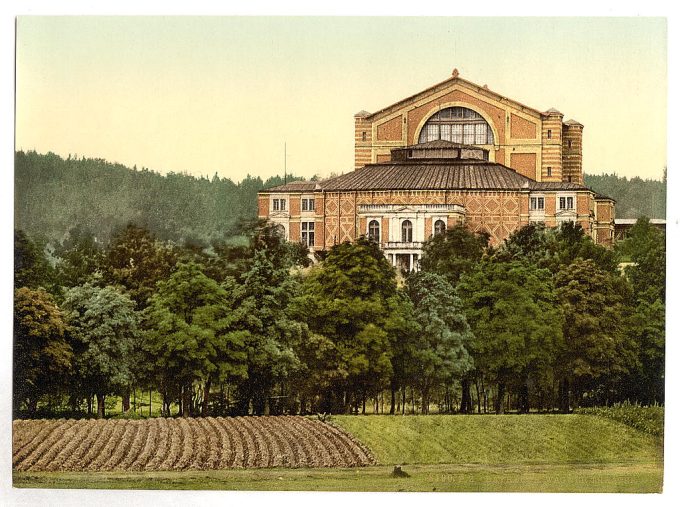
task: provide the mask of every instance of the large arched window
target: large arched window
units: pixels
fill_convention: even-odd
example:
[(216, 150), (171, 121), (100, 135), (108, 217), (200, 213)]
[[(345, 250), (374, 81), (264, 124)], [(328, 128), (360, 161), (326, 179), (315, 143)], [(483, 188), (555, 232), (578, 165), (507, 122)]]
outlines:
[(380, 223), (376, 220), (371, 220), (368, 226), (368, 236), (370, 240), (374, 241), (379, 242), (380, 238)]
[(444, 221), (442, 220), (436, 220), (435, 224), (434, 225), (434, 233), (435, 235), (442, 234), (446, 231), (446, 225)]
[(404, 220), (402, 223), (402, 242), (413, 242), (413, 226), (411, 220)]
[(494, 143), (493, 133), (491, 128), (481, 115), (470, 109), (462, 107), (450, 107), (441, 110), (430, 117), (424, 125), (419, 135), (419, 143), (437, 140), (444, 140), (467, 145), (482, 145)]

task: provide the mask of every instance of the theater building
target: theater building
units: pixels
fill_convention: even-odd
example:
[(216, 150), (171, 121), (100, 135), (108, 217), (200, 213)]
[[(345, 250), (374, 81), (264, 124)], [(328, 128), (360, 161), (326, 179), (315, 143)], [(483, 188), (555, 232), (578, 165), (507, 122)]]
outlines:
[(574, 120), (563, 121), (563, 114), (555, 109), (541, 112), (463, 79), (455, 69), (450, 78), (423, 91), (373, 113), (362, 111), (355, 115), (355, 171), (319, 182), (294, 182), (262, 191), (258, 196), (258, 216), (279, 225), (287, 240), (304, 242), (313, 251), (325, 250), (340, 242), (351, 241), (362, 235), (375, 238), (393, 265), (408, 269), (416, 268), (425, 240), (455, 224), (463, 223), (473, 231), (486, 231), (493, 245), (498, 245), (516, 229), (531, 222), (543, 222), (548, 226), (556, 226), (565, 221), (577, 222), (599, 244), (611, 245), (614, 234), (614, 201), (587, 188), (583, 183), (582, 160), (582, 125)]

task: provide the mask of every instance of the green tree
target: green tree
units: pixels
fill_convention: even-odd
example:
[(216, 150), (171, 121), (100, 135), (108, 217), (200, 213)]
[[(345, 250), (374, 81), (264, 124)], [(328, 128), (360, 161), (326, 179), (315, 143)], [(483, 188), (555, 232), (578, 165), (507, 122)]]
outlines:
[(44, 395), (54, 393), (65, 380), (71, 369), (73, 358), (73, 352), (67, 338), (67, 326), (64, 320), (64, 316), (53, 300), (52, 296), (43, 289), (31, 289), (23, 287), (14, 291), (14, 328), (13, 403), (15, 415), (25, 406), (30, 416), (35, 416), (38, 402)]
[(475, 338), (472, 353), (477, 369), (499, 384), (495, 404), (496, 413), (503, 413), (505, 392), (509, 384), (513, 384), (520, 390), (520, 411), (529, 412), (529, 380), (543, 376), (552, 365), (556, 355), (562, 345), (562, 326), (564, 319), (555, 294), (549, 271), (521, 262), (498, 262), (489, 260), (481, 263), (477, 269), (464, 277), (459, 284), (458, 291), (464, 303), (465, 313)]
[(55, 252), (58, 258), (56, 269), (58, 283), (65, 287), (74, 287), (89, 282), (95, 283), (96, 276), (101, 275), (101, 267), (103, 260), (103, 253), (100, 245), (93, 234), (79, 226), (75, 226), (70, 230), (67, 238), (63, 240)]
[(347, 410), (352, 406), (356, 412), (361, 404), (364, 411), (367, 397), (383, 389), (392, 374), (389, 323), (394, 317), (391, 310), (399, 307), (395, 300), (397, 293), (395, 273), (376, 244), (364, 238), (360, 238), (354, 243), (343, 243), (332, 248), (321, 265), (315, 268), (305, 280), (303, 302), (304, 318), (311, 330), (332, 340), (342, 361), (335, 368), (346, 378), (326, 394), (327, 405), (334, 410)]
[(437, 385), (460, 377), (472, 369), (473, 361), (467, 349), (473, 338), (470, 328), (463, 313), (461, 300), (454, 294), (454, 289), (443, 276), (432, 273), (424, 272), (411, 275), (407, 281), (407, 290), (414, 307), (414, 315), (420, 327), (413, 353), (414, 368), (418, 371), (417, 381), (422, 397), (422, 413), (429, 413), (430, 393)]
[(73, 348), (76, 353), (74, 382), (81, 387), (88, 400), (88, 409), (92, 393), (97, 397), (97, 417), (105, 417), (105, 395), (119, 393), (131, 383), (131, 365), (132, 355), (138, 335), (138, 318), (133, 301), (113, 287), (97, 287), (87, 283), (68, 290), (65, 294), (63, 306), (68, 322), (72, 329)]
[(630, 287), (624, 278), (606, 272), (598, 268), (592, 260), (577, 259), (571, 264), (562, 268), (555, 276), (556, 291), (566, 319), (563, 328), (565, 347), (558, 360), (561, 378), (560, 395), (560, 409), (568, 412), (570, 404), (569, 393), (573, 392), (576, 406), (582, 403), (584, 394), (596, 397), (592, 402), (609, 403), (615, 395), (613, 390), (616, 383), (636, 362), (635, 344), (629, 339), (624, 316), (629, 313)]
[(442, 234), (436, 234), (423, 245), (423, 254), (420, 264), (421, 270), (436, 273), (445, 276), (451, 285), (455, 286), (463, 274), (470, 272), (481, 259), (488, 245), (489, 235), (485, 233), (473, 233), (463, 225), (456, 225)]
[(206, 414), (212, 381), (241, 378), (246, 374), (244, 344), (248, 333), (238, 328), (238, 324), (244, 317), (244, 309), (237, 309), (237, 300), (241, 295), (233, 280), (221, 285), (205, 275), (196, 263), (179, 264), (176, 271), (165, 281), (159, 283), (157, 293), (152, 296), (144, 315), (144, 328), (143, 349), (147, 358), (146, 363), (152, 368), (146, 375), (156, 381), (164, 397), (164, 411), (168, 416), (171, 399), (181, 398), (181, 411), (183, 416), (195, 415), (192, 400), (194, 383), (198, 382), (203, 386), (204, 400), (202, 412)]
[(155, 291), (155, 286), (159, 281), (167, 279), (173, 269), (176, 262), (176, 253), (168, 246), (155, 239), (148, 230), (129, 223), (124, 229), (118, 231), (106, 252), (106, 257), (104, 267), (106, 281), (111, 284), (123, 286), (136, 303), (139, 310), (143, 310), (147, 306), (149, 298)]
[(626, 239), (617, 245), (617, 253), (630, 259), (633, 264), (625, 268), (625, 275), (631, 284), (634, 300), (634, 310), (629, 321), (629, 330), (632, 338), (639, 347), (639, 366), (624, 384), (632, 388), (627, 390), (629, 396), (644, 403), (664, 402), (665, 356), (665, 311), (666, 257), (664, 233), (652, 226), (647, 218), (641, 217), (631, 229)]
[(244, 329), (248, 331), (246, 344), (248, 370), (247, 377), (239, 383), (239, 393), (238, 412), (242, 414), (248, 413), (251, 405), (254, 413), (260, 415), (269, 412), (269, 398), (275, 385), (284, 381), (293, 375), (300, 367), (299, 360), (294, 351), (295, 344), (300, 342), (307, 329), (304, 325), (291, 318), (290, 303), (299, 290), (297, 281), (291, 276), (288, 262), (284, 262), (271, 253), (277, 249), (259, 248), (249, 263), (249, 270), (242, 275), (244, 298), (241, 303), (247, 314)]
[(563, 266), (570, 264), (578, 258), (593, 260), (599, 268), (612, 273), (616, 273), (617, 269), (616, 257), (612, 250), (594, 243), (591, 238), (587, 236), (579, 224), (571, 222), (566, 222), (555, 228), (548, 228), (542, 223), (530, 223), (514, 231), (494, 253), (494, 259), (505, 262), (514, 260), (528, 262), (538, 267), (548, 269), (554, 274)]
[(14, 285), (15, 289), (22, 287), (36, 288), (40, 286), (48, 289), (52, 285), (53, 279), (53, 269), (47, 260), (42, 249), (35, 243), (21, 230), (14, 229)]
[(666, 261), (665, 234), (652, 226), (646, 217), (641, 217), (630, 230), (626, 239), (617, 245), (617, 250), (620, 255), (629, 257), (633, 265), (626, 268), (625, 273), (631, 283), (636, 300), (651, 303), (657, 300), (665, 302)]

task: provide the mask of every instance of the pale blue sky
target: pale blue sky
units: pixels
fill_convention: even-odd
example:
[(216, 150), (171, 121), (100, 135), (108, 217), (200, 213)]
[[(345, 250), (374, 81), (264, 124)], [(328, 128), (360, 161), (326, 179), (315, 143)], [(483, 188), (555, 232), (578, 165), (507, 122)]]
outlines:
[(666, 111), (667, 107), (666, 22), (663, 18), (467, 18), (143, 17), (19, 17), (17, 25), (17, 149), (101, 157), (113, 161), (165, 171), (185, 171), (198, 175), (220, 174), (239, 180), (248, 173), (264, 177), (283, 172), (283, 142), (288, 146), (288, 168), (305, 176), (353, 169), (353, 114), (363, 109), (373, 111), (446, 79), (456, 66), (462, 77), (542, 111), (553, 107), (584, 124), (584, 171), (659, 178), (666, 163)]

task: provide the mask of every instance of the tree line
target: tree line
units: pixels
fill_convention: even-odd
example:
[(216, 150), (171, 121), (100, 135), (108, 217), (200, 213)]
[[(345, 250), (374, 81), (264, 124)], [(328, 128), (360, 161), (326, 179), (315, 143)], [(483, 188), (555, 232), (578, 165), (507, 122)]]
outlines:
[[(266, 180), (248, 175), (239, 183), (215, 175), (211, 178), (196, 177), (181, 173), (170, 173), (164, 176), (147, 168), (127, 167), (100, 159), (70, 156), (64, 159), (52, 153), (42, 154), (18, 151), (15, 156), (15, 226), (42, 244), (56, 244), (65, 238), (74, 224), (96, 233), (97, 241), (103, 245), (108, 243), (114, 231), (130, 222), (143, 226), (161, 240), (192, 243), (204, 247), (239, 234), (238, 226), (242, 220), (253, 220), (257, 215), (257, 191), (284, 183), (280, 175)], [(643, 215), (653, 218), (665, 218), (665, 181), (630, 179), (606, 175), (585, 175), (585, 182), (596, 191), (617, 199), (617, 216), (621, 218), (636, 218)], [(286, 180), (300, 179), (289, 175)]]
[(588, 187), (601, 194), (614, 198), (616, 202), (616, 217), (621, 218), (639, 218), (644, 216), (656, 219), (664, 219), (666, 215), (666, 168), (664, 168), (662, 180), (646, 179), (635, 177), (629, 179), (615, 174), (584, 175), (584, 182)]
[[(664, 403), (665, 236), (642, 218), (614, 250), (595, 245), (577, 225), (567, 224), (556, 230), (534, 223), (516, 231), (500, 248), (489, 247), (487, 237), (457, 226), (427, 241), (418, 273), (396, 273), (377, 245), (366, 238), (334, 246), (313, 266), (303, 245), (286, 243), (269, 224), (258, 222), (240, 229), (248, 244), (215, 243), (210, 248), (164, 241), (145, 228), (130, 224), (117, 230), (103, 247), (89, 230), (74, 228), (46, 258), (45, 251), (21, 230), (15, 230), (14, 416), (62, 414), (104, 414), (106, 396), (121, 396), (124, 410), (130, 410), (130, 392), (154, 390), (163, 396), (163, 415), (195, 416), (296, 413), (441, 412), (569, 411), (578, 406), (608, 405), (625, 399), (642, 403)], [(632, 259), (633, 264), (620, 271), (618, 258)]]
[[(130, 221), (146, 228), (161, 240), (192, 243), (204, 246), (239, 234), (239, 224), (244, 220), (251, 220), (257, 216), (257, 192), (264, 188), (284, 184), (284, 178), (277, 176), (266, 180), (248, 175), (238, 183), (215, 174), (212, 178), (196, 177), (182, 173), (170, 173), (163, 175), (145, 168), (130, 168), (101, 159), (70, 156), (64, 159), (53, 153), (43, 154), (19, 151), (15, 155), (15, 225), (41, 244), (55, 244), (65, 238), (74, 224), (91, 231), (96, 231), (96, 240), (106, 245), (115, 231)], [(288, 174), (287, 181), (300, 178)]]

